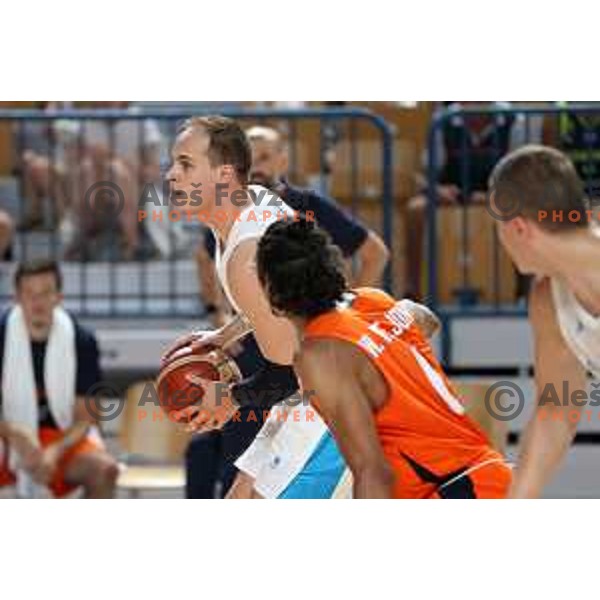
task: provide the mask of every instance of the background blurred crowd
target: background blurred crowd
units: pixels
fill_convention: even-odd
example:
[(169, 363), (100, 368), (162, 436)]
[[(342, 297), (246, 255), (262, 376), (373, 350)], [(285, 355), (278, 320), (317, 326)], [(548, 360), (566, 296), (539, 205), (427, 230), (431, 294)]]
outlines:
[[(162, 176), (169, 163), (169, 146), (178, 123), (138, 117), (144, 113), (178, 108), (201, 110), (275, 108), (293, 111), (308, 108), (366, 108), (384, 117), (394, 130), (394, 214), (398, 217), (394, 232), (394, 247), (389, 249), (400, 257), (400, 278), (404, 292), (415, 297), (421, 293), (424, 264), (425, 226), (428, 185), (425, 175), (428, 161), (427, 137), (432, 118), (442, 109), (482, 109), (511, 107), (509, 102), (462, 102), (432, 103), (389, 102), (369, 103), (342, 102), (218, 103), (165, 104), (116, 101), (112, 102), (60, 102), (14, 103), (12, 108), (36, 108), (53, 119), (14, 121), (0, 130), (0, 256), (7, 261), (13, 258), (17, 237), (41, 231), (54, 236), (54, 258), (71, 261), (138, 261), (189, 255), (200, 237), (191, 235), (184, 225), (156, 219), (138, 220), (138, 207), (146, 186), (152, 184), (162, 204), (152, 210), (169, 211), (163, 198)], [(503, 154), (527, 141), (551, 144), (569, 153), (593, 196), (600, 185), (600, 115), (571, 114), (568, 103), (560, 103), (560, 116), (523, 118), (517, 114), (458, 116), (441, 127), (436, 138), (437, 199), (440, 206), (458, 206), (484, 204), (490, 169)], [(296, 184), (327, 194), (349, 210), (365, 208), (366, 220), (377, 212), (380, 197), (381, 149), (374, 133), (365, 128), (330, 118), (322, 122), (269, 121), (287, 143), (285, 177), (290, 176)], [(120, 200), (106, 191), (94, 198), (93, 206), (85, 193), (98, 181), (114, 183), (122, 192), (123, 205), (115, 224), (110, 208)], [(118, 110), (132, 117), (115, 120), (61, 118), (67, 111), (71, 116), (78, 111)]]

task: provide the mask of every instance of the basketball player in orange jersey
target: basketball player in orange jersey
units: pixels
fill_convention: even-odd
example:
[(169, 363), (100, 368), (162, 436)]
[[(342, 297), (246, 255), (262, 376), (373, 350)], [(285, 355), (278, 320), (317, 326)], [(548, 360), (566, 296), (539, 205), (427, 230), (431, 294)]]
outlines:
[[(597, 209), (592, 211), (575, 168), (567, 157), (555, 149), (539, 146), (527, 146), (509, 155), (498, 164), (491, 178), (491, 208), (498, 218), (499, 238), (521, 273), (536, 276), (530, 295), (529, 312), (534, 338), (536, 387), (540, 400), (525, 435), (510, 497), (521, 498), (539, 497), (560, 466), (575, 436), (578, 422), (585, 418), (585, 394), (589, 399), (588, 375), (600, 381), (600, 231), (597, 220)], [(543, 402), (546, 390), (553, 390), (561, 402)], [(569, 391), (566, 398), (562, 391), (565, 385)]]
[(257, 258), (259, 277), (275, 313), (294, 322), (300, 343), (294, 364), (304, 387), (314, 392), (315, 407), (331, 430), (354, 477), (354, 498), (505, 498), (511, 482), (511, 471), (501, 455), (493, 449), (479, 426), (465, 415), (463, 406), (436, 360), (424, 333), (417, 324), (406, 302), (397, 302), (384, 292), (371, 289), (348, 290), (339, 252), (322, 230), (306, 222), (273, 224), (260, 241)]

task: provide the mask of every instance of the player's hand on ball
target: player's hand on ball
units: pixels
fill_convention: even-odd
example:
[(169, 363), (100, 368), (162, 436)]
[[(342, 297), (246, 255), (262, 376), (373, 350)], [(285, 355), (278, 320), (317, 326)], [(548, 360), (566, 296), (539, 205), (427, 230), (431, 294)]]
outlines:
[(201, 401), (193, 405), (171, 413), (171, 417), (174, 422), (184, 425), (185, 431), (195, 433), (204, 433), (222, 428), (226, 423), (230, 421), (237, 411), (237, 407), (233, 402), (228, 391), (228, 386), (220, 382), (203, 380), (204, 395)]
[(161, 367), (165, 366), (173, 360), (181, 357), (187, 354), (204, 354), (222, 346), (224, 342), (223, 337), (219, 331), (197, 331), (183, 336), (177, 339), (163, 355), (161, 359)]

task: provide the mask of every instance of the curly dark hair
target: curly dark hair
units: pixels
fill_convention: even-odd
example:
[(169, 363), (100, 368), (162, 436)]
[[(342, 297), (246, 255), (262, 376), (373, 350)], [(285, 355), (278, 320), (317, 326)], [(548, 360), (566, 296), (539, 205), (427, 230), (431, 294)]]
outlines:
[(258, 274), (260, 281), (266, 292), (272, 307), (288, 315), (311, 319), (332, 310), (348, 289), (346, 278), (345, 279), (342, 253), (331, 241), (329, 235), (309, 220), (301, 219), (297, 221), (280, 221), (272, 225), (259, 242), (257, 258)]

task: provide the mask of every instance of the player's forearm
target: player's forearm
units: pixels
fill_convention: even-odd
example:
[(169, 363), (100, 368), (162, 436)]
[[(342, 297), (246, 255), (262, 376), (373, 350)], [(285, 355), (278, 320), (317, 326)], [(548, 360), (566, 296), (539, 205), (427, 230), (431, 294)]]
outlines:
[(539, 410), (528, 426), (524, 439), (518, 466), (510, 494), (510, 498), (539, 498), (542, 494), (545, 487), (557, 472), (570, 448), (576, 433), (576, 425), (562, 414), (545, 413), (542, 419), (542, 414)]
[(393, 499), (393, 490), (394, 478), (391, 469), (386, 465), (375, 465), (371, 467), (366, 467), (353, 473), (354, 481), (353, 497), (356, 499)]
[(252, 327), (249, 321), (241, 314), (237, 314), (227, 323), (219, 329), (218, 333), (222, 340), (222, 347), (227, 346), (244, 337), (252, 331)]

